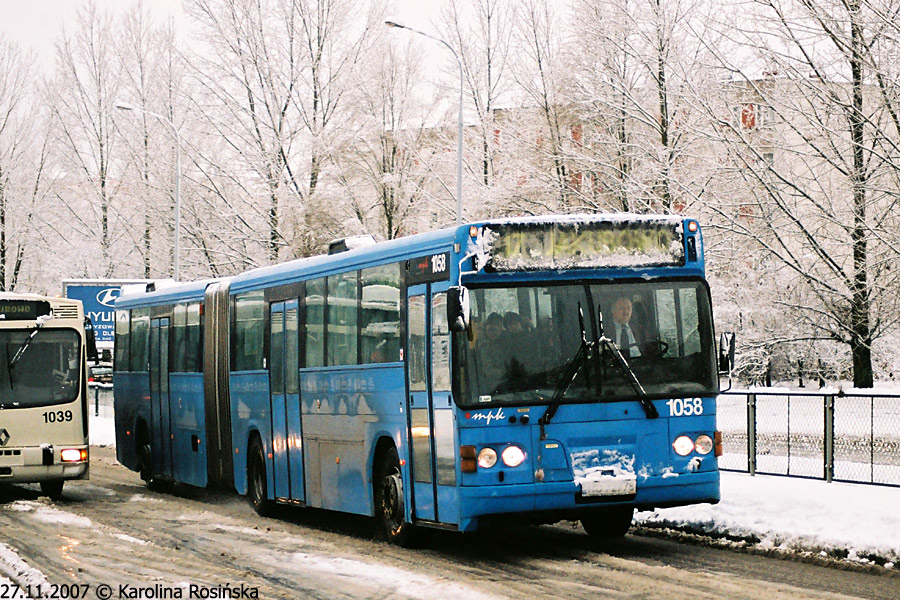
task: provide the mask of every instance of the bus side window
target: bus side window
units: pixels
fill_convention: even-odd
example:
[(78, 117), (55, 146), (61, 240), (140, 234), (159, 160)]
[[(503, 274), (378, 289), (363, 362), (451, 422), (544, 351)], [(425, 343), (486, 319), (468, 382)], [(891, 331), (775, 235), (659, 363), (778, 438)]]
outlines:
[(149, 342), (150, 320), (150, 308), (144, 308), (142, 309), (133, 309), (131, 317), (131, 334), (130, 332), (131, 364), (130, 371), (135, 372), (149, 371)]
[(233, 370), (238, 371), (259, 370), (263, 368), (263, 359), (265, 320), (265, 314), (264, 291), (258, 290), (235, 296), (235, 335), (233, 351)]
[(324, 351), (325, 345), (324, 332), (325, 328), (324, 317), (326, 283), (324, 277), (307, 281), (305, 287), (305, 294), (301, 301), (303, 310), (305, 330), (303, 367), (319, 367), (324, 366)]
[(172, 336), (173, 351), (171, 368), (172, 372), (185, 372), (186, 354), (185, 338), (186, 336), (186, 320), (187, 306), (184, 304), (178, 304), (173, 307), (172, 330), (171, 328)]
[(127, 310), (116, 310), (115, 338), (114, 371), (128, 371), (130, 366), (130, 312)]
[(390, 264), (362, 270), (361, 275), (361, 312), (360, 333), (361, 363), (376, 363), (395, 362), (399, 360), (400, 298), (400, 264)]
[(201, 324), (200, 303), (192, 303), (187, 306), (187, 311), (185, 341), (185, 371), (190, 372), (198, 372), (202, 371), (202, 345)]
[(327, 321), (328, 325), (326, 336), (327, 360), (327, 366), (333, 366), (354, 365), (358, 364), (357, 350), (358, 344), (358, 329), (357, 324), (359, 308), (358, 295), (358, 270), (328, 277)]

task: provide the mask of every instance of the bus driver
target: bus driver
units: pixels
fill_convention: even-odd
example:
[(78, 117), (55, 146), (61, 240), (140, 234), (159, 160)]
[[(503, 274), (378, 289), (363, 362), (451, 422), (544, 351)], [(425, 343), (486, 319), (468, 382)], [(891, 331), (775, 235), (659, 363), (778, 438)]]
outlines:
[(632, 313), (632, 302), (627, 296), (621, 296), (614, 302), (612, 310), (613, 324), (612, 338), (621, 352), (626, 359), (641, 356), (641, 352), (636, 338), (630, 324)]

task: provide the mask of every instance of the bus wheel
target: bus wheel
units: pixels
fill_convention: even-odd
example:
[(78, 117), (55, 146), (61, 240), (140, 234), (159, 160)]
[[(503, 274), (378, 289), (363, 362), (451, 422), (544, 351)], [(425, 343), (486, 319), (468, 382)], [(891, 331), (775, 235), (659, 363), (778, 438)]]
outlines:
[(267, 479), (264, 455), (261, 447), (258, 441), (254, 440), (250, 448), (248, 455), (247, 475), (248, 483), (248, 499), (255, 512), (261, 516), (269, 516), (272, 508), (272, 503), (267, 497)]
[(599, 539), (610, 539), (623, 537), (631, 526), (634, 510), (633, 506), (617, 506), (603, 509), (581, 517), (581, 523), (586, 532), (592, 537)]
[(139, 470), (140, 478), (149, 484), (152, 480), (152, 451), (149, 444), (144, 444), (139, 447)]
[(61, 498), (64, 484), (64, 480), (55, 480), (51, 481), (44, 481), (40, 482), (40, 486), (42, 493), (52, 499), (57, 500)]
[(396, 449), (392, 447), (382, 455), (380, 462), (376, 464), (374, 476), (374, 491), (375, 515), (378, 532), (392, 543), (402, 546), (410, 546), (414, 542), (415, 532), (413, 524), (405, 520), (405, 509), (403, 487), (399, 459)]

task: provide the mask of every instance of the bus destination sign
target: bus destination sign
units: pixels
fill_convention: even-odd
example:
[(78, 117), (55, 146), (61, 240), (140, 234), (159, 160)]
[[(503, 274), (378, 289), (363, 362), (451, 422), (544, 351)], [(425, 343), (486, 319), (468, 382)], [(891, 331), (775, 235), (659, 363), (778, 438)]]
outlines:
[(584, 223), (523, 223), (491, 225), (489, 233), (491, 241), (489, 268), (497, 272), (599, 268), (641, 268), (661, 266), (681, 266), (686, 263), (680, 221), (669, 219), (627, 221), (600, 221)]
[(407, 265), (406, 281), (408, 286), (409, 285), (441, 281), (445, 281), (449, 279), (450, 271), (449, 264), (449, 252), (420, 257), (408, 260)]
[(0, 300), (0, 320), (34, 320), (41, 316), (49, 315), (52, 311), (49, 303), (45, 301), (7, 300)]

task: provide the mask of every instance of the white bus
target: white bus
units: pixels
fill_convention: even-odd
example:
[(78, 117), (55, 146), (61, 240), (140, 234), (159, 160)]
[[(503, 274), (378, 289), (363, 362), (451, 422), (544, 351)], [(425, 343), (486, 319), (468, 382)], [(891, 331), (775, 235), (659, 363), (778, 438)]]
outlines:
[(26, 294), (0, 293), (0, 483), (39, 483), (43, 493), (53, 498), (61, 496), (64, 480), (89, 478), (89, 448), (87, 403), (88, 357), (96, 358), (96, 347), (90, 322), (86, 322), (81, 301)]

